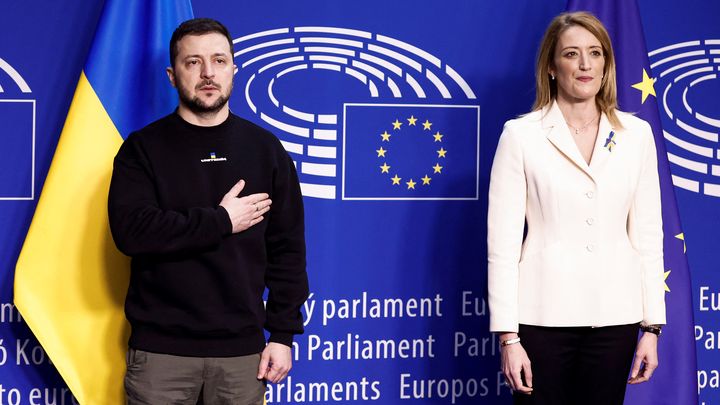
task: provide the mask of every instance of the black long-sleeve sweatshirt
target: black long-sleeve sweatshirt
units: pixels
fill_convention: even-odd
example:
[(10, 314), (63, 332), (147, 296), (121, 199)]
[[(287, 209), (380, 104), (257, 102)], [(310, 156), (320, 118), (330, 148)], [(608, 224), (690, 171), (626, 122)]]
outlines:
[[(304, 214), (298, 179), (293, 163), (277, 138), (265, 130), (232, 114), (222, 124), (212, 127), (194, 126), (173, 113), (130, 135), (116, 155), (109, 196), (109, 220), (114, 241), (122, 252), (132, 257), (130, 284), (124, 309), (132, 328), (129, 347), (146, 351), (187, 356), (222, 357), (246, 355), (262, 351), (265, 344), (263, 327), (270, 332), (270, 341), (291, 346), (293, 335), (304, 332), (300, 308), (309, 293), (305, 265)], [(240, 233), (231, 234), (232, 226), (227, 212), (217, 204), (240, 178), (247, 182), (240, 196), (263, 192), (270, 194), (272, 205), (262, 222)], [(267, 286), (268, 301), (265, 309), (262, 296)]]

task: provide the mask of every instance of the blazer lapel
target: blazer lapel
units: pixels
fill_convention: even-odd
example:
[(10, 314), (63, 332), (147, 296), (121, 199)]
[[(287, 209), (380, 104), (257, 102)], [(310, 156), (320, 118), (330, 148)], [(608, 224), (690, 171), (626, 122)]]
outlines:
[(556, 102), (554, 102), (542, 119), (542, 126), (547, 132), (547, 138), (554, 146), (580, 169), (592, 178), (590, 169), (580, 152), (572, 137), (569, 129)]

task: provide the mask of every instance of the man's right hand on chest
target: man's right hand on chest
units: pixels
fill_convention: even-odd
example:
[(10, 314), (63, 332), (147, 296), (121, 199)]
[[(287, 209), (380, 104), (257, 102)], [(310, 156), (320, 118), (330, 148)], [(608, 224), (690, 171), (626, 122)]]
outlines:
[(245, 180), (240, 180), (225, 194), (219, 205), (223, 207), (228, 212), (232, 225), (232, 233), (239, 233), (259, 223), (264, 219), (263, 215), (270, 210), (271, 201), (267, 193), (257, 193), (242, 197), (238, 197), (245, 185)]

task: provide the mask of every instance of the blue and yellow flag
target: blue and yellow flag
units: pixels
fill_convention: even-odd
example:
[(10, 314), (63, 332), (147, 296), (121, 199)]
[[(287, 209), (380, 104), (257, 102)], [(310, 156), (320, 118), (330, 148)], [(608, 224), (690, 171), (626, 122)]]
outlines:
[(665, 146), (652, 75), (648, 58), (639, 10), (635, 1), (621, 0), (604, 1), (582, 0), (569, 0), (567, 9), (572, 11), (583, 10), (590, 11), (604, 23), (610, 33), (616, 57), (617, 69), (618, 102), (621, 110), (635, 113), (652, 125), (658, 156), (658, 166), (660, 178), (664, 239), (664, 258), (665, 266), (667, 323), (658, 347), (660, 365), (649, 382), (632, 387), (627, 390), (625, 403), (640, 405), (660, 405), (697, 404), (696, 353), (693, 332), (693, 318), (690, 274), (685, 253), (684, 235), (681, 226)]
[(117, 251), (110, 235), (107, 217), (107, 198), (113, 159), (123, 140), (129, 133), (172, 111), (177, 99), (163, 71), (168, 64), (168, 43), (173, 30), (182, 21), (192, 17), (190, 0), (134, 1), (107, 0), (105, 4), (87, 61), (80, 78), (35, 214), (16, 267), (15, 284), (15, 303), (73, 393), (82, 404), (124, 404), (122, 384), (125, 366), (124, 356), (129, 329), (123, 313), (123, 305), (129, 277), (129, 266), (126, 258)]
[(343, 145), (343, 200), (476, 200), (478, 196), (479, 136), (479, 107), (458, 105), (366, 104), (345, 104), (344, 112), (345, 126)]

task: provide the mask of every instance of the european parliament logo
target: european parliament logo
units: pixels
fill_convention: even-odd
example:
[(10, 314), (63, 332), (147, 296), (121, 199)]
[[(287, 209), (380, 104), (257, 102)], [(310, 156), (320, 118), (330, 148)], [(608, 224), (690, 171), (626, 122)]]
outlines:
[(347, 28), (314, 26), (281, 28), (254, 33), (235, 39), (236, 89), (243, 92), (245, 104), (259, 120), (271, 127), (295, 162), (300, 179), (303, 195), (316, 198), (354, 200), (477, 200), (479, 179), (479, 106), (472, 103), (477, 97), (462, 76), (446, 62), (415, 45), (383, 35)]
[[(655, 85), (660, 110), (666, 117), (663, 127), (672, 174), (673, 184), (677, 187), (707, 196), (720, 197), (720, 105), (717, 101), (717, 95), (720, 88), (720, 40), (695, 40), (665, 46), (648, 53), (653, 71), (657, 78)], [(668, 119), (672, 124), (668, 126)]]
[(0, 138), (0, 200), (34, 200), (34, 166), (35, 144), (35, 100), (26, 98), (32, 91), (19, 72), (3, 59), (0, 57), (0, 127), (2, 131)]

